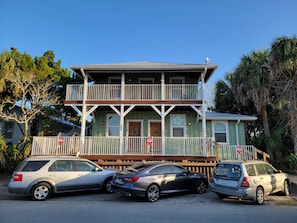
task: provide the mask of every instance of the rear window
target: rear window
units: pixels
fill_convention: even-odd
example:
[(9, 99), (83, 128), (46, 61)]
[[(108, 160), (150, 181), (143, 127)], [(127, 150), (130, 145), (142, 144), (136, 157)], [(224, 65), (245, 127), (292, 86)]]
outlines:
[(49, 160), (42, 160), (40, 161), (26, 161), (20, 164), (20, 166), (16, 168), (17, 171), (21, 171), (26, 172), (36, 171), (43, 167), (45, 164), (49, 162)]
[(240, 165), (232, 164), (217, 164), (213, 171), (214, 177), (228, 179), (237, 180), (240, 178), (241, 174), (241, 169)]

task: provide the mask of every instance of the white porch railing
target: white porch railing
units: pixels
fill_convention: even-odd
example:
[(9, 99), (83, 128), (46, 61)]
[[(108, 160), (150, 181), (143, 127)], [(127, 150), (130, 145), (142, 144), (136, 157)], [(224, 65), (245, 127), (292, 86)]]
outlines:
[(254, 147), (253, 145), (218, 145), (218, 156), (217, 156), (219, 160), (250, 160), (257, 159), (257, 152)]
[(174, 138), (166, 137), (164, 141), (166, 150), (162, 151), (162, 137), (153, 137), (151, 145), (147, 141), (147, 137), (124, 137), (122, 147), (120, 144), (121, 142), (120, 137), (97, 137), (89, 136), (84, 138), (78, 137), (58, 136), (48, 137), (34, 137), (32, 146), (31, 155), (66, 155), (75, 154), (78, 152), (82, 155), (127, 155), (125, 154), (134, 155), (160, 155), (199, 156), (215, 156), (215, 146), (212, 142), (212, 138), (207, 138), (206, 141), (207, 148), (203, 150), (203, 138), (198, 137)]
[[(164, 98), (162, 98), (162, 86), (159, 84), (129, 84), (125, 85), (125, 95), (121, 98), (121, 85), (117, 84), (97, 84), (88, 86), (88, 93), (87, 100), (118, 100), (122, 98), (125, 100), (181, 100), (179, 99), (188, 100), (201, 100), (201, 93), (198, 89), (198, 86), (195, 84), (165, 84), (164, 89)], [(83, 85), (71, 84), (67, 85), (66, 94), (66, 100), (83, 100)]]

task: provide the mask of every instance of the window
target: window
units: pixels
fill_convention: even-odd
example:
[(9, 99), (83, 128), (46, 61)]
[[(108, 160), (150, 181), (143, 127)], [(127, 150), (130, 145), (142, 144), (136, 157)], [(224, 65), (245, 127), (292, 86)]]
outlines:
[(257, 170), (259, 176), (260, 175), (266, 175), (267, 173), (266, 169), (265, 168), (262, 164), (256, 164), (255, 166)]
[(41, 168), (47, 163), (50, 161), (47, 160), (43, 160), (45, 161), (28, 161), (22, 169), (21, 171), (26, 172), (37, 171)]
[(11, 122), (5, 122), (4, 125), (4, 134), (5, 138), (10, 139), (14, 138), (13, 137), (13, 124), (15, 123)]
[(228, 143), (228, 127), (227, 122), (214, 122), (213, 125), (213, 131), (214, 137), (216, 142), (221, 143)]
[(76, 161), (77, 172), (78, 171), (87, 171), (91, 172), (89, 171), (94, 171), (96, 168), (97, 167), (88, 162), (84, 161)]
[(108, 130), (107, 135), (110, 136), (120, 136), (120, 116), (118, 115), (108, 115), (107, 120), (107, 126)]
[(171, 136), (174, 137), (184, 137), (185, 135), (185, 126), (186, 120), (185, 115), (171, 115)]
[(71, 160), (59, 160), (55, 161), (49, 168), (49, 171), (73, 171), (73, 167), (72, 162)]

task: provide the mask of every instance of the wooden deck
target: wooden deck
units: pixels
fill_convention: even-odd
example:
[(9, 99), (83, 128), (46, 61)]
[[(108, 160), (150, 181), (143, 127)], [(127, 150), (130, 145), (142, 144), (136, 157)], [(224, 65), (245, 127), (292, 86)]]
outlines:
[(138, 162), (157, 161), (174, 162), (181, 165), (189, 170), (205, 174), (210, 181), (212, 170), (215, 165), (217, 161), (217, 157), (211, 157), (189, 156), (166, 156), (134, 155), (80, 155), (80, 157), (88, 159), (92, 161), (103, 167), (108, 168), (114, 168), (119, 170), (123, 170), (125, 168)]

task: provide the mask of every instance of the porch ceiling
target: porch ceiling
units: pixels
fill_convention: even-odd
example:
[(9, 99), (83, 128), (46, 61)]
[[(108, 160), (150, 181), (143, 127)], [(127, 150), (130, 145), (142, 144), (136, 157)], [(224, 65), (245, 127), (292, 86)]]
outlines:
[(207, 64), (185, 64), (175, 63), (153, 62), (134, 62), (130, 63), (106, 64), (98, 64), (79, 66), (71, 66), (72, 70), (82, 77), (83, 75), (81, 69), (87, 74), (88, 74), (91, 79), (96, 79), (96, 76), (108, 73), (114, 73), (121, 74), (122, 72), (127, 73), (135, 73), (139, 72), (146, 73), (167, 72), (184, 73), (197, 73), (200, 77), (201, 71), (202, 73), (207, 66), (207, 71), (205, 79), (205, 83), (207, 81), (217, 68), (217, 65)]

